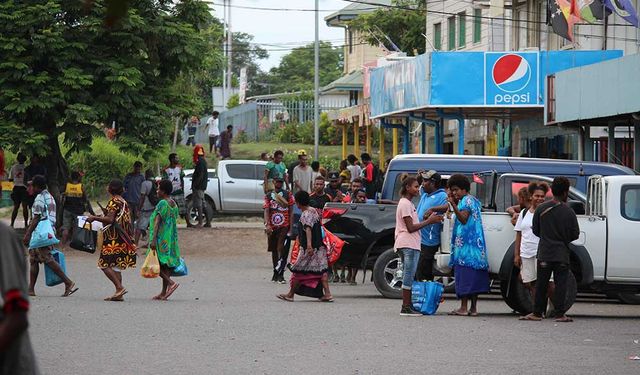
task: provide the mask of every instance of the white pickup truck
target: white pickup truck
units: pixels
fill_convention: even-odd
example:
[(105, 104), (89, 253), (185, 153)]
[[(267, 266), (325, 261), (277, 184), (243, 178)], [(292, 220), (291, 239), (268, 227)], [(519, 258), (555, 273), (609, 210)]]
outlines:
[[(217, 169), (208, 169), (208, 184), (205, 193), (206, 206), (205, 211), (207, 224), (216, 213), (228, 214), (253, 214), (262, 212), (264, 195), (263, 186), (263, 179), (266, 162), (253, 160), (223, 160), (218, 163)], [(195, 225), (195, 211), (192, 206), (192, 199), (191, 181), (194, 170), (185, 170), (184, 189), (188, 212), (187, 219)]]
[[(615, 296), (625, 302), (637, 303), (640, 291), (640, 246), (637, 242), (640, 238), (640, 176), (593, 176), (589, 179), (587, 197), (574, 189), (570, 190), (569, 205), (577, 212), (580, 229), (580, 237), (570, 245), (572, 278), (570, 277), (566, 302), (568, 307), (574, 303), (577, 290), (604, 293)], [(550, 181), (547, 177), (518, 174), (503, 174), (498, 178), (493, 175), (493, 183), (489, 182), (484, 186), (472, 185), (472, 190), (478, 194), (493, 197), (483, 202), (491, 202), (484, 210), (482, 216), (489, 258), (489, 270), (494, 279), (499, 279), (501, 292), (506, 303), (513, 309), (521, 313), (529, 313), (532, 309), (531, 297), (518, 278), (519, 269), (513, 265), (514, 232), (509, 215), (496, 207), (496, 197), (503, 197), (512, 194), (529, 181), (539, 180)], [(451, 219), (445, 221), (441, 251), (436, 255), (438, 271), (445, 273), (450, 272), (448, 265), (452, 224)]]

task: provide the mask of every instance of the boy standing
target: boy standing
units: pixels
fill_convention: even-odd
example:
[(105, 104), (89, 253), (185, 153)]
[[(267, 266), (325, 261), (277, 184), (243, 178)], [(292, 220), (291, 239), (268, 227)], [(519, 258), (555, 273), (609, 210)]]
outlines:
[(268, 251), (272, 253), (272, 262), (274, 271), (271, 281), (285, 284), (284, 275), (285, 265), (288, 254), (285, 253), (285, 244), (287, 233), (292, 233), (293, 217), (293, 209), (294, 201), (293, 194), (289, 191), (283, 189), (284, 179), (281, 177), (274, 177), (274, 190), (269, 192), (265, 195), (264, 206), (264, 219), (265, 229), (268, 239)]

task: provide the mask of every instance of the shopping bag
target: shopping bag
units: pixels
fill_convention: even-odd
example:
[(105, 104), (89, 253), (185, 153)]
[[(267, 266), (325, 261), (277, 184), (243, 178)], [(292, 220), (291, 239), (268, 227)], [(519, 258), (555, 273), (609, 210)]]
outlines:
[(186, 276), (188, 275), (188, 269), (186, 264), (183, 258), (181, 256), (180, 258), (180, 264), (174, 268), (172, 269), (171, 276), (177, 277)]
[(435, 314), (442, 299), (442, 295), (444, 288), (442, 283), (430, 281), (424, 282), (414, 281), (412, 285), (411, 294), (413, 309), (420, 312), (425, 315), (431, 315)]
[[(63, 283), (63, 280), (45, 263), (45, 280), (47, 286), (55, 286)], [(63, 253), (56, 249), (53, 249), (50, 253), (55, 261), (59, 264), (63, 272), (66, 273), (66, 266), (65, 257)]]
[(323, 242), (327, 250), (328, 264), (331, 265), (335, 263), (339, 259), (345, 242), (335, 235), (323, 227), (322, 229), (323, 235)]
[(73, 233), (72, 239), (69, 245), (73, 249), (90, 253), (95, 253), (97, 246), (97, 232), (93, 231), (90, 223), (86, 223), (82, 228), (75, 228), (74, 235)]
[(56, 238), (54, 229), (51, 222), (47, 216), (41, 219), (32, 233), (31, 238), (29, 244), (29, 249), (33, 249), (51, 246), (58, 244), (60, 241)]
[(148, 252), (142, 267), (141, 268), (141, 276), (145, 278), (154, 278), (159, 276), (160, 270), (160, 265), (157, 256), (156, 251), (150, 249)]

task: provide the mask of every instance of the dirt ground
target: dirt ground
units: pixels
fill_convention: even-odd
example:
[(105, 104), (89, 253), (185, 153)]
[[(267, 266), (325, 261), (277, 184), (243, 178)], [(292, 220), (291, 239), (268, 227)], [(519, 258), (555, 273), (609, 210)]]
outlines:
[(229, 257), (254, 255), (258, 253), (266, 252), (266, 235), (262, 229), (246, 228), (248, 229), (210, 228), (195, 229), (189, 228), (185, 228), (178, 231), (180, 249), (182, 254), (193, 257), (202, 256)]

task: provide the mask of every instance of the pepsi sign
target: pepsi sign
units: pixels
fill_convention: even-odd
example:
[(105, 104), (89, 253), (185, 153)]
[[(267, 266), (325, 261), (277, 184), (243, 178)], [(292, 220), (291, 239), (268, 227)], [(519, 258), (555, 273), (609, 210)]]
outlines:
[(485, 105), (494, 106), (536, 106), (541, 104), (539, 101), (539, 87), (538, 66), (539, 56), (538, 52), (510, 52), (506, 53), (502, 52), (497, 53), (489, 52), (485, 52)]

